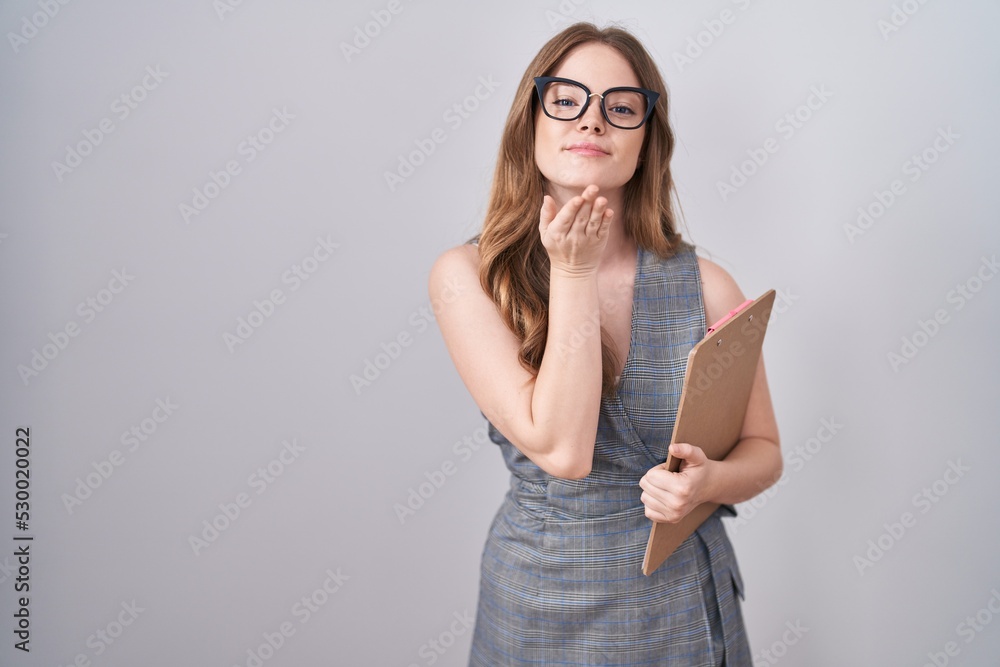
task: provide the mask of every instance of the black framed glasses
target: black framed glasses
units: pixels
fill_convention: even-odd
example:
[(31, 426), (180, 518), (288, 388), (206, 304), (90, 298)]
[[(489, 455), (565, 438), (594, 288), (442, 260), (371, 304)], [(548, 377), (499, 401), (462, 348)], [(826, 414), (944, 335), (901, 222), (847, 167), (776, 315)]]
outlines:
[(600, 98), (600, 108), (603, 116), (610, 125), (622, 129), (638, 129), (648, 120), (660, 95), (656, 92), (637, 87), (613, 87), (601, 93), (593, 93), (583, 84), (573, 80), (559, 77), (535, 77), (534, 80), (539, 101), (546, 116), (556, 120), (571, 121), (580, 118), (586, 111), (592, 97), (596, 95)]

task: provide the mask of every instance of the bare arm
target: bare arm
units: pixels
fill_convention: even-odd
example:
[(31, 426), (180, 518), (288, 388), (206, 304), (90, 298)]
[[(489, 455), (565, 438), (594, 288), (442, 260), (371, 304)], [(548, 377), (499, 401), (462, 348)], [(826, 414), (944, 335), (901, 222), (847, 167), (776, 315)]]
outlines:
[(494, 303), (480, 286), (478, 248), (467, 246), (449, 250), (438, 259), (431, 271), (429, 287), (432, 303), (439, 303), (437, 319), (452, 360), (474, 400), (490, 421), (521, 451), (550, 475), (567, 478), (583, 478), (591, 471), (601, 395), (601, 350), (597, 269), (613, 213), (606, 208), (607, 201), (597, 196), (597, 188), (593, 186), (558, 210), (548, 196), (541, 207), (539, 231), (551, 261), (548, 324), (546, 350), (536, 376), (518, 362), (519, 341), (502, 321)]
[[(650, 470), (640, 483), (648, 517), (657, 521), (678, 521), (698, 504), (709, 501), (721, 504), (733, 504), (745, 501), (757, 495), (775, 483), (780, 477), (783, 467), (778, 430), (766, 378), (762, 356), (757, 368), (739, 441), (723, 461), (709, 461), (696, 443), (675, 443), (670, 451), (684, 461), (680, 471), (672, 474), (659, 466)], [(745, 300), (743, 293), (726, 271), (711, 261), (699, 258), (707, 322), (716, 322)]]

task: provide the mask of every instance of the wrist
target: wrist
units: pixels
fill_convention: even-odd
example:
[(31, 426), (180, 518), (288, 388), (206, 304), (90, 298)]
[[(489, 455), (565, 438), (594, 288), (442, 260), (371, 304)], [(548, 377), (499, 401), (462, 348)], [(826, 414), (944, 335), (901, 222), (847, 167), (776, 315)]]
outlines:
[(597, 267), (575, 266), (577, 267), (552, 264), (550, 267), (550, 280), (584, 281), (597, 278)]
[(712, 502), (720, 504), (725, 504), (720, 499), (723, 495), (722, 490), (724, 487), (723, 480), (725, 476), (725, 461), (718, 461), (707, 458), (704, 464), (703, 480), (700, 497), (697, 503)]

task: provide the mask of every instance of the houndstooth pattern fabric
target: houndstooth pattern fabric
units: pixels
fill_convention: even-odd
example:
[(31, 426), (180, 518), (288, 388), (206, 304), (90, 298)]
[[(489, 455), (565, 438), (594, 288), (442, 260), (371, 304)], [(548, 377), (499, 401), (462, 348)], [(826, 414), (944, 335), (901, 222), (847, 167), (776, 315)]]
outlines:
[(750, 666), (751, 660), (740, 607), (742, 584), (735, 556), (719, 516), (736, 511), (728, 505), (719, 509), (649, 578), (640, 572), (651, 522), (645, 516), (638, 482), (648, 469), (665, 461), (677, 410), (689, 351), (706, 334), (700, 275), (693, 246), (685, 244), (668, 260), (639, 248), (634, 290), (631, 344), (616, 398), (602, 400), (592, 471), (584, 480), (559, 479), (544, 473), (489, 423), (490, 438), (500, 447), (511, 474), (510, 489), (491, 526), (482, 557), (478, 607), (469, 665), (474, 667), (528, 665), (589, 665)]

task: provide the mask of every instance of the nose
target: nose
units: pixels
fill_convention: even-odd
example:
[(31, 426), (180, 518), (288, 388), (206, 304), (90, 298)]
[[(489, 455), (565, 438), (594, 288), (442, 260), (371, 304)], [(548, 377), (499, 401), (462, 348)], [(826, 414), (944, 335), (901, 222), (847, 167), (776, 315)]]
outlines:
[(601, 105), (603, 101), (599, 93), (592, 93), (588, 100), (587, 108), (584, 113), (577, 121), (581, 132), (592, 128), (595, 133), (600, 134), (605, 131), (604, 124), (604, 119), (601, 110)]

